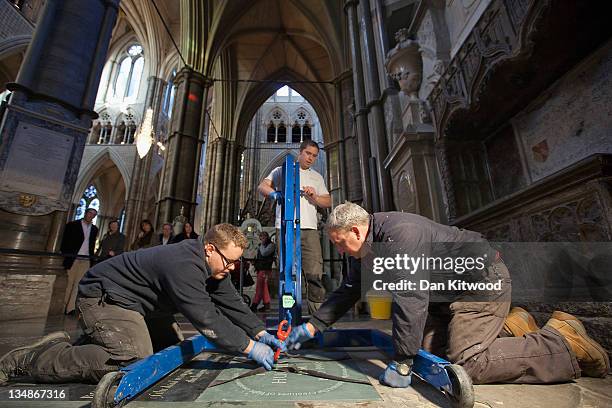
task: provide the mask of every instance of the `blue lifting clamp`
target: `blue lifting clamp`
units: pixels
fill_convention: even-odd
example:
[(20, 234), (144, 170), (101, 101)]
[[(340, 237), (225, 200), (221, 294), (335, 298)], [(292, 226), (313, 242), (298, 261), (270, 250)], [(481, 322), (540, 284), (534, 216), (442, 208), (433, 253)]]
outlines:
[(286, 158), (282, 168), (282, 183), (281, 226), (279, 240), (280, 255), (279, 290), (279, 323), (286, 319), (289, 326), (302, 324), (301, 255), (300, 218), (300, 178), (299, 165), (289, 154)]

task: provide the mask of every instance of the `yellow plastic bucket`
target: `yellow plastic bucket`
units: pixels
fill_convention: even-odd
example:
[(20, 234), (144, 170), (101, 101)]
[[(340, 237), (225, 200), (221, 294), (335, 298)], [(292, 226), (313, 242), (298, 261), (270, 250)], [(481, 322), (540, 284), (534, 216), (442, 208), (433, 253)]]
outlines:
[(371, 318), (376, 319), (383, 320), (387, 320), (391, 318), (391, 311), (392, 297), (383, 293), (368, 293), (366, 296), (369, 306)]

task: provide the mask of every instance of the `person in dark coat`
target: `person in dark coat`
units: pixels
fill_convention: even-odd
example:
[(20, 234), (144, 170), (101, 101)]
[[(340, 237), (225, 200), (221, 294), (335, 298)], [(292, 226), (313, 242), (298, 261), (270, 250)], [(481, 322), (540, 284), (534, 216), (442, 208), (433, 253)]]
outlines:
[(130, 248), (132, 250), (136, 250), (150, 247), (155, 245), (154, 234), (153, 226), (150, 220), (145, 219), (140, 222), (140, 232), (132, 244)]
[(153, 354), (155, 337), (167, 335), (147, 328), (145, 318), (152, 315), (181, 313), (202, 334), (220, 348), (233, 353), (241, 353), (271, 371), (274, 364), (274, 348), (286, 349), (276, 337), (266, 332), (264, 323), (244, 304), (230, 281), (229, 275), (249, 243), (239, 228), (229, 224), (219, 224), (208, 230), (202, 243), (197, 240), (186, 240), (178, 244), (159, 246), (124, 253), (92, 267), (80, 282), (77, 304), (79, 318), (85, 337), (75, 345), (70, 344), (67, 333), (61, 332), (50, 333), (42, 339), (31, 345), (14, 349), (0, 358), (0, 385), (12, 379), (27, 377), (38, 383), (55, 383), (78, 382), (97, 383), (104, 375)]
[[(437, 223), (416, 214), (392, 212), (370, 214), (358, 205), (348, 202), (336, 207), (328, 218), (327, 229), (330, 240), (339, 252), (349, 255), (350, 270), (347, 280), (326, 301), (307, 323), (294, 327), (287, 341), (287, 348), (299, 348), (302, 342), (314, 337), (315, 332), (324, 330), (336, 321), (361, 298), (362, 282), (368, 282), (368, 273), (395, 284), (410, 276), (424, 277), (431, 260), (448, 259), (467, 265), (467, 255), (474, 261), (468, 270), (450, 267), (450, 279), (466, 282), (472, 277), (477, 277), (479, 283), (494, 282), (501, 284), (499, 289), (438, 291), (421, 287), (421, 282), (411, 281), (417, 284), (416, 289), (392, 289), (392, 331), (395, 360), (390, 363), (379, 379), (382, 384), (394, 387), (408, 387), (411, 383), (412, 363), (420, 347), (462, 366), (476, 384), (496, 383), (530, 383), (545, 384), (569, 381), (582, 376), (605, 377), (611, 368), (606, 350), (587, 335), (585, 328), (577, 318), (567, 313), (556, 310), (543, 328), (538, 328), (533, 318), (523, 309), (510, 311), (511, 283), (509, 272), (500, 255), (479, 233)], [(429, 301), (442, 293), (453, 298), (446, 301)], [(382, 260), (386, 266), (374, 268)]]
[(186, 222), (183, 226), (183, 231), (175, 237), (173, 243), (177, 243), (182, 241), (186, 239), (198, 239), (199, 235), (193, 231), (193, 226), (190, 222)]
[(162, 233), (158, 235), (158, 240), (157, 245), (167, 245), (173, 243), (174, 236), (173, 233), (173, 229), (172, 224), (168, 223), (164, 223), (162, 227)]
[(92, 223), (97, 214), (97, 210), (91, 208), (87, 208), (82, 219), (70, 222), (66, 224), (60, 247), (61, 253), (65, 255), (63, 265), (67, 273), (67, 282), (64, 300), (64, 314), (72, 314), (75, 310), (75, 304), (79, 281), (94, 262), (94, 250), (98, 232), (98, 228)]
[(105, 260), (111, 257), (119, 255), (124, 252), (125, 240), (125, 235), (119, 231), (119, 222), (116, 220), (111, 220), (108, 225), (109, 231), (105, 235), (100, 244), (97, 254), (98, 258), (97, 261), (100, 262)]

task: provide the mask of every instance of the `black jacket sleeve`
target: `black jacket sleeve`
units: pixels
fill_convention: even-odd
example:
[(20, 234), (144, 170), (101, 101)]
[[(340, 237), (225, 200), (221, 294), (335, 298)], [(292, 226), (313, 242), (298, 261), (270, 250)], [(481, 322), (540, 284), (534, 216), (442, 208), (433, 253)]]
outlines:
[(339, 319), (361, 298), (361, 261), (351, 257), (349, 260), (349, 270), (347, 274), (347, 278), (337, 290), (332, 293), (319, 309), (312, 316), (310, 322), (318, 330), (322, 332)]
[(248, 345), (250, 339), (243, 330), (235, 325), (216, 307), (206, 289), (205, 284), (202, 280), (190, 279), (194, 274), (187, 271), (178, 272), (164, 282), (164, 286), (177, 309), (189, 320), (198, 331), (218, 346), (232, 352), (242, 352)]
[(211, 279), (207, 280), (207, 290), (213, 302), (222, 313), (231, 321), (236, 325), (241, 328), (249, 335), (254, 338), (260, 332), (265, 329), (263, 322), (258, 318), (242, 300), (235, 288), (232, 284), (229, 277), (221, 280)]
[[(420, 268), (411, 272), (405, 271), (390, 271), (391, 275), (390, 279), (397, 281), (404, 279), (410, 280), (416, 283), (416, 290), (396, 291), (392, 292), (393, 297), (392, 312), (392, 336), (396, 359), (400, 360), (413, 357), (417, 354), (422, 342), (424, 329), (428, 313), (429, 295), (428, 290), (419, 290), (419, 281), (430, 279), (426, 268)], [(397, 253), (406, 254), (411, 257), (422, 258), (428, 257), (431, 253), (431, 235), (417, 225), (407, 224), (400, 224), (392, 227), (390, 231), (385, 232), (392, 242), (387, 245), (393, 256)]]
[(89, 241), (90, 266), (93, 266), (95, 263), (95, 245), (99, 229), (95, 225), (91, 225)]
[(62, 241), (60, 247), (60, 252), (65, 255), (63, 265), (65, 269), (70, 269), (75, 261), (76, 257), (84, 238), (80, 222), (73, 221), (66, 224), (62, 238)]

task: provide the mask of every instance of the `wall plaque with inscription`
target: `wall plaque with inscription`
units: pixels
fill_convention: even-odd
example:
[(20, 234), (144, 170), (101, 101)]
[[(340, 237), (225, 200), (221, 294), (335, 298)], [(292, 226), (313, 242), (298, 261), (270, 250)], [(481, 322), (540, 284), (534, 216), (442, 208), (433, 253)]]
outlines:
[(55, 200), (60, 199), (73, 145), (73, 138), (62, 133), (27, 123), (19, 123), (0, 180), (0, 190), (15, 191), (46, 197)]

